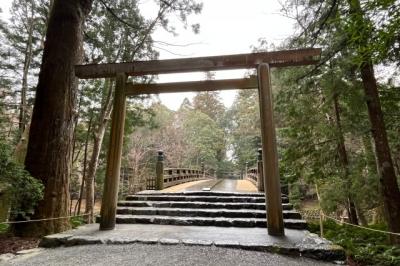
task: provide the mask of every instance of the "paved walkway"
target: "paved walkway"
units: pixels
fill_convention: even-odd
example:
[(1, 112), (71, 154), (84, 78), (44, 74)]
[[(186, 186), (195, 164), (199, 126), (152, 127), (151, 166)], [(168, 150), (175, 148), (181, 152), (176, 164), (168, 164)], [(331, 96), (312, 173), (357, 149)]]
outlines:
[(7, 262), (1, 265), (46, 266), (72, 266), (81, 265), (89, 266), (93, 265), (100, 266), (123, 265), (142, 266), (146, 265), (179, 266), (197, 265), (206, 266), (226, 266), (230, 265), (239, 266), (256, 265), (271, 266), (302, 266), (333, 265), (304, 258), (291, 257), (268, 253), (215, 247), (184, 246), (168, 245), (157, 245), (131, 244), (129, 245), (95, 245), (68, 247), (67, 248), (47, 249), (34, 254), (28, 254)]
[(205, 188), (209, 188), (213, 191), (237, 192), (257, 192), (257, 188), (254, 184), (247, 180), (243, 180), (221, 179), (213, 179), (211, 180), (204, 180), (189, 182), (178, 185), (164, 189), (162, 192), (173, 192), (196, 191), (201, 191)]
[(235, 192), (258, 192), (256, 187), (254, 184), (247, 180), (240, 180), (226, 179), (222, 179), (221, 182), (220, 182), (213, 187), (212, 191), (216, 191)]
[(206, 187), (210, 185), (210, 183), (213, 184), (217, 181), (213, 180), (198, 180), (200, 181), (196, 181), (188, 182), (177, 185), (163, 189), (162, 192), (179, 192), (188, 191), (197, 187), (201, 190), (201, 188)]

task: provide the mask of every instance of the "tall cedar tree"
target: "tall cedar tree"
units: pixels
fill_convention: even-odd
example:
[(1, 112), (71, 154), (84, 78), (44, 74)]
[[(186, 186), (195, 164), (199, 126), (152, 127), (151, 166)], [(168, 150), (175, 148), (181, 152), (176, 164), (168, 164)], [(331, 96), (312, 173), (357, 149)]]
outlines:
[[(25, 161), (26, 169), (36, 178), (40, 179), (45, 186), (44, 197), (39, 203), (35, 210), (34, 219), (57, 217), (68, 216), (69, 194), (68, 188), (70, 168), (70, 161), (75, 113), (78, 80), (75, 76), (74, 65), (81, 63), (82, 57), (82, 35), (84, 20), (91, 10), (92, 0), (55, 0), (50, 14), (39, 77), (35, 102), (32, 116), (27, 153)], [(27, 235), (45, 235), (69, 229), (69, 219), (57, 219), (36, 223), (28, 223), (18, 229), (19, 233)]]
[[(360, 71), (367, 104), (372, 134), (375, 144), (378, 168), (380, 173), (380, 181), (382, 193), (389, 229), (393, 232), (400, 233), (400, 192), (396, 177), (390, 149), (382, 110), (379, 95), (377, 83), (375, 76), (371, 55), (368, 51), (368, 42), (371, 32), (368, 26), (370, 23), (366, 18), (361, 8), (359, 0), (348, 0), (350, 9), (351, 21), (358, 31), (358, 35), (353, 42), (361, 59)], [(392, 243), (400, 244), (400, 237), (391, 236)]]

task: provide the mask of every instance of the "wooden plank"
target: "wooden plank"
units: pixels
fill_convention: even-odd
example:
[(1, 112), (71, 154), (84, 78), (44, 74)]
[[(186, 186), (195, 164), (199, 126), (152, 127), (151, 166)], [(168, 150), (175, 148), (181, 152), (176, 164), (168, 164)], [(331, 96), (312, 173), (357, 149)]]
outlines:
[(116, 88), (113, 107), (111, 128), (109, 145), (107, 159), (107, 164), (101, 208), (100, 230), (110, 230), (114, 229), (115, 225), (116, 209), (117, 205), (120, 173), (122, 148), (123, 144), (123, 138), (125, 119), (125, 112), (126, 98), (125, 93), (126, 75), (122, 73), (117, 75), (116, 82)]
[(237, 89), (254, 89), (258, 87), (257, 79), (254, 75), (253, 77), (241, 79), (210, 80), (202, 81), (179, 82), (169, 83), (147, 84), (139, 84), (127, 83), (126, 88), (126, 95), (129, 96), (144, 94), (172, 93), (183, 92), (210, 91), (222, 90)]
[(278, 164), (278, 157), (276, 137), (275, 126), (273, 114), (273, 106), (271, 85), (270, 78), (270, 69), (268, 64), (260, 64), (258, 68), (260, 108), (260, 113), (262, 144), (263, 175), (266, 200), (267, 224), (268, 234), (276, 236), (280, 236), (284, 235), (284, 229), (282, 208), (280, 182)]
[(79, 65), (75, 66), (75, 73), (77, 77), (82, 79), (115, 77), (116, 73), (125, 73), (130, 76), (134, 76), (154, 74), (177, 73), (187, 72), (206, 71), (233, 69), (241, 69), (254, 68), (261, 63), (267, 63), (272, 67), (278, 67), (293, 66), (314, 64), (320, 60), (321, 49), (317, 48), (309, 48), (307, 49), (290, 50), (266, 52), (218, 56), (161, 60), (138, 61), (119, 63)]

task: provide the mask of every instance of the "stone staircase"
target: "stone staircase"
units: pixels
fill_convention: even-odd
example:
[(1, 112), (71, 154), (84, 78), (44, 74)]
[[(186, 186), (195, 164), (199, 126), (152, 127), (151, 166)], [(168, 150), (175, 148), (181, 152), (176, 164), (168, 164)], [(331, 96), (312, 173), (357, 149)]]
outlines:
[[(116, 222), (122, 224), (153, 224), (176, 225), (215, 226), (234, 227), (267, 227), (266, 221), (265, 200), (263, 193), (212, 192), (208, 191), (173, 193), (166, 193), (150, 191), (146, 191), (133, 195), (127, 196), (125, 201), (118, 201)], [(288, 201), (287, 196), (282, 196), (284, 224), (285, 228), (296, 229), (307, 229), (306, 221), (302, 220), (300, 215)]]

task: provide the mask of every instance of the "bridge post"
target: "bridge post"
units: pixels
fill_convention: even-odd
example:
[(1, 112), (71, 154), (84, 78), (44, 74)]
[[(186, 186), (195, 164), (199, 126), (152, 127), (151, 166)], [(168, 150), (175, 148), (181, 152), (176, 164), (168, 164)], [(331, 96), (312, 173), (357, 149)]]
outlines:
[(111, 128), (109, 146), (107, 158), (107, 164), (102, 201), (100, 217), (100, 230), (110, 230), (114, 229), (115, 225), (116, 209), (117, 205), (119, 184), (120, 177), (121, 159), (125, 118), (125, 110), (126, 98), (125, 94), (126, 74), (120, 72), (116, 77), (116, 83), (114, 101), (113, 106)]
[(156, 190), (162, 190), (164, 185), (164, 155), (162, 150), (159, 150), (158, 153), (156, 167)]
[(258, 149), (257, 160), (257, 169), (258, 173), (257, 178), (257, 187), (258, 191), (264, 191), (264, 185), (263, 170), (262, 153), (262, 149), (260, 148)]
[(246, 179), (247, 176), (248, 170), (248, 163), (246, 160), (245, 165), (245, 175), (244, 173)]
[(273, 98), (271, 86), (269, 64), (262, 63), (257, 67), (258, 78), (260, 109), (262, 144), (263, 177), (265, 187), (267, 219), (268, 235), (283, 236), (284, 234), (284, 230), (280, 183), (278, 164), (278, 157), (276, 137), (275, 126), (273, 114)]

